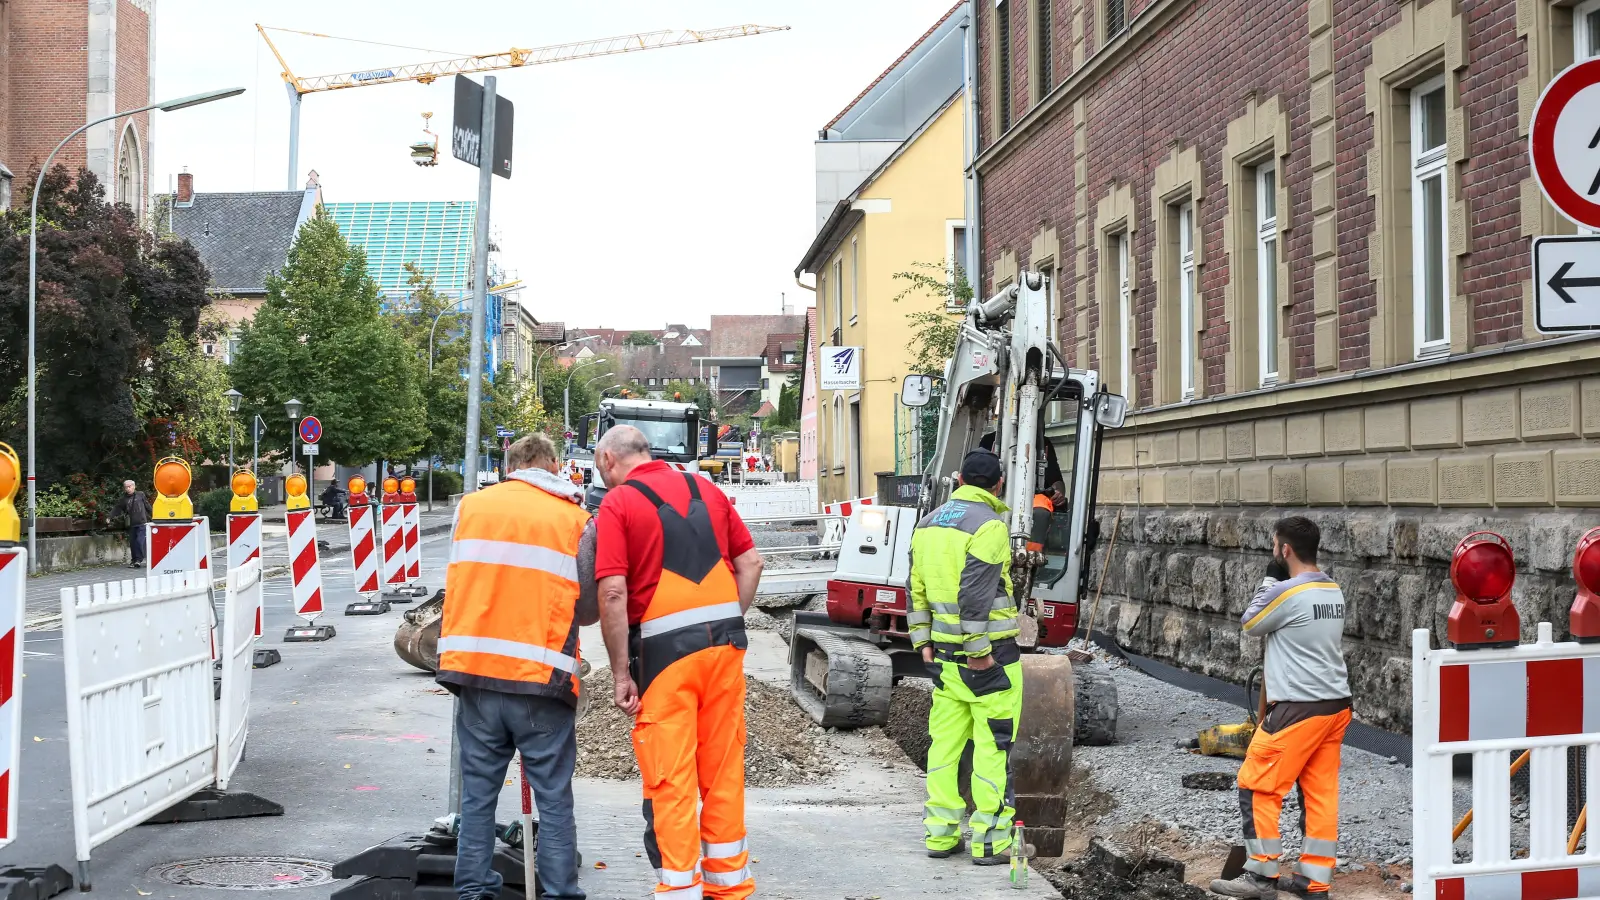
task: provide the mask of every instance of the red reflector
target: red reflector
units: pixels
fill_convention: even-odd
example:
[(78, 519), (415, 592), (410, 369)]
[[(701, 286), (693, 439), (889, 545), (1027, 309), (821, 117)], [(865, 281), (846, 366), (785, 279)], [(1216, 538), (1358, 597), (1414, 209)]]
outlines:
[(1469, 599), (1481, 601), (1497, 600), (1509, 593), (1515, 578), (1515, 565), (1509, 548), (1503, 544), (1482, 540), (1458, 547), (1451, 573), (1453, 583), (1459, 592)]

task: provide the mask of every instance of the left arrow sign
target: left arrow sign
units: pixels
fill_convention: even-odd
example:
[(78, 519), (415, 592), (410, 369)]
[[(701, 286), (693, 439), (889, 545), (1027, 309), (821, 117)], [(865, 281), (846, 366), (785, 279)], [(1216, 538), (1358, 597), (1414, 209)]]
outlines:
[(1570, 304), (1577, 302), (1567, 290), (1571, 288), (1600, 287), (1600, 277), (1567, 277), (1569, 273), (1576, 263), (1568, 261), (1562, 264), (1556, 273), (1549, 280), (1548, 285), (1563, 301)]
[(1600, 330), (1600, 272), (1600, 235), (1565, 235), (1538, 238), (1534, 243), (1534, 282), (1538, 330), (1546, 333)]

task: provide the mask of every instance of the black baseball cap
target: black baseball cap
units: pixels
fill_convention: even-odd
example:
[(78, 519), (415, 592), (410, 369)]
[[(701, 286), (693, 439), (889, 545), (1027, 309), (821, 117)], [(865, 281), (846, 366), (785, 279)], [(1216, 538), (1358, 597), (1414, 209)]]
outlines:
[(960, 471), (962, 483), (985, 489), (993, 488), (999, 483), (1002, 473), (1000, 461), (994, 453), (983, 448), (969, 452), (963, 460)]

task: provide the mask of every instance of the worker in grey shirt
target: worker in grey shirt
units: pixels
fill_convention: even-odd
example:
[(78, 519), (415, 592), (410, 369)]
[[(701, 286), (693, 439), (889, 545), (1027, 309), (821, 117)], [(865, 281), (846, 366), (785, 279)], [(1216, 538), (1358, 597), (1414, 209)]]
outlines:
[(1269, 710), (1252, 739), (1237, 778), (1248, 857), (1244, 873), (1234, 879), (1213, 881), (1211, 892), (1234, 898), (1276, 898), (1281, 847), (1278, 824), (1284, 797), (1297, 782), (1300, 786), (1305, 838), (1298, 864), (1308, 897), (1326, 898), (1336, 859), (1340, 754), (1343, 736), (1351, 720), (1351, 694), (1341, 645), (1345, 603), (1340, 587), (1316, 567), (1321, 531), (1311, 520), (1297, 516), (1282, 519), (1274, 526), (1273, 559), (1242, 619), (1243, 632), (1265, 638), (1264, 688)]

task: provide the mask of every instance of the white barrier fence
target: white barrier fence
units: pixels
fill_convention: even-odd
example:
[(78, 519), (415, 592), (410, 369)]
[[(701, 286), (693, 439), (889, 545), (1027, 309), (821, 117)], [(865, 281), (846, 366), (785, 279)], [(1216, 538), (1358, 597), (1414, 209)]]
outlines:
[[(1502, 900), (1600, 897), (1600, 814), (1586, 815), (1585, 848), (1568, 853), (1568, 748), (1581, 748), (1586, 757), (1586, 795), (1591, 802), (1600, 797), (1600, 644), (1554, 643), (1550, 623), (1539, 623), (1536, 643), (1501, 649), (1431, 649), (1428, 630), (1413, 631), (1413, 847), (1415, 896), (1446, 900)], [(1472, 755), (1471, 853), (1456, 862), (1452, 832), (1459, 812), (1452, 802), (1452, 761), (1459, 753)], [(1528, 750), (1528, 844), (1525, 854), (1512, 846), (1511, 757)]]
[(214, 720), (211, 639), (211, 584), (199, 571), (62, 590), (61, 596), (74, 828), (80, 882), (87, 884), (90, 850), (216, 782), (217, 727)]
[(254, 651), (255, 625), (263, 602), (261, 560), (256, 559), (228, 572), (222, 624), (222, 641), (219, 651), (222, 662), (220, 703), (218, 708), (216, 786), (224, 790), (243, 757), (248, 733)]
[(0, 548), (0, 849), (15, 840), (18, 825), (21, 776), (20, 770), (22, 689), (22, 670), (27, 553), (23, 548)]
[(817, 486), (814, 481), (765, 484), (746, 483), (723, 486), (724, 493), (730, 498), (741, 517), (747, 520), (769, 517), (813, 514), (818, 512), (817, 495)]

